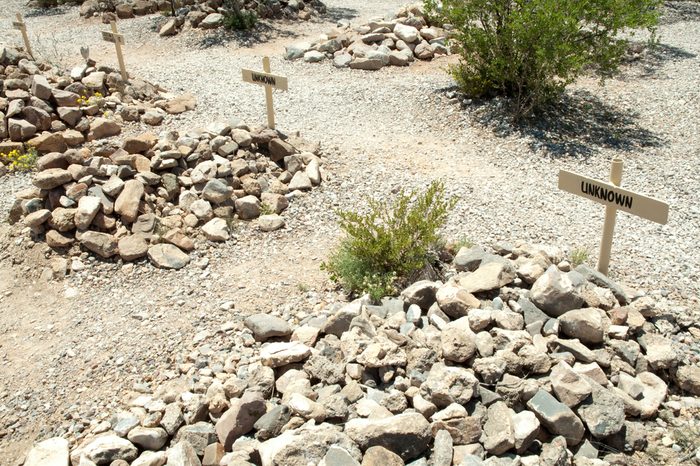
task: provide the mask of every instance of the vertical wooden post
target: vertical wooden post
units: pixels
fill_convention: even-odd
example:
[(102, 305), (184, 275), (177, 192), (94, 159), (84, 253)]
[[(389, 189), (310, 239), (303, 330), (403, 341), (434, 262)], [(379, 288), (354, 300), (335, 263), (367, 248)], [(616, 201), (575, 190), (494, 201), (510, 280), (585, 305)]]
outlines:
[[(617, 209), (611, 205), (606, 205), (605, 217), (598, 264), (598, 271), (606, 275), (608, 274), (609, 263), (611, 252), (614, 231), (616, 220), (616, 215)], [(623, 166), (622, 159), (613, 159), (610, 174), (610, 182), (614, 185), (619, 187), (621, 183)]]
[[(265, 86), (266, 100), (267, 109), (268, 127), (271, 129), (275, 129), (275, 121), (273, 105), (272, 94), (272, 87), (268, 85), (269, 86)], [(270, 60), (266, 55), (263, 59), (263, 70), (267, 73), (271, 73)]]
[(24, 22), (21, 13), (16, 14), (17, 21), (20, 25), (19, 28), (22, 34), (26, 50), (31, 57), (34, 58), (33, 51), (32, 51), (26, 28), (26, 24)]
[(118, 33), (116, 24), (115, 20), (110, 22), (112, 33), (114, 34), (116, 51), (120, 69), (121, 75), (123, 80), (128, 81), (128, 75), (126, 71), (123, 54), (122, 55), (121, 44), (118, 37)]

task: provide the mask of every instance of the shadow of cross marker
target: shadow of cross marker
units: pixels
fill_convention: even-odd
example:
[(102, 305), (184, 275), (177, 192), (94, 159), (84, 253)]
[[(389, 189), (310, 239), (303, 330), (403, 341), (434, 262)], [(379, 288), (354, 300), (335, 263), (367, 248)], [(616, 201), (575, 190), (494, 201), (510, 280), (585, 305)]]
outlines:
[(12, 27), (17, 30), (21, 31), (21, 32), (27, 53), (34, 59), (33, 51), (32, 51), (27, 32), (26, 25), (23, 20), (21, 13), (16, 13), (16, 19), (18, 20), (12, 22)]
[(606, 210), (598, 264), (598, 271), (606, 275), (608, 274), (608, 270), (617, 210), (621, 210), (660, 224), (666, 224), (668, 220), (669, 208), (668, 204), (652, 198), (620, 188), (623, 165), (622, 160), (614, 159), (611, 166), (610, 183), (593, 179), (564, 170), (560, 170), (558, 184), (559, 189), (569, 192), (605, 205)]
[(125, 44), (124, 36), (118, 32), (115, 20), (110, 22), (111, 27), (111, 31), (101, 31), (102, 39), (105, 41), (110, 42), (115, 44), (116, 52), (120, 69), (121, 76), (124, 81), (128, 81), (128, 75), (125, 66), (123, 54), (121, 47)]
[(242, 69), (242, 78), (244, 82), (262, 85), (265, 87), (268, 125), (269, 129), (275, 129), (275, 121), (272, 97), (272, 88), (284, 91), (288, 90), (288, 81), (287, 77), (275, 75), (271, 74), (270, 61), (269, 57), (263, 57), (263, 72), (254, 71), (246, 69)]

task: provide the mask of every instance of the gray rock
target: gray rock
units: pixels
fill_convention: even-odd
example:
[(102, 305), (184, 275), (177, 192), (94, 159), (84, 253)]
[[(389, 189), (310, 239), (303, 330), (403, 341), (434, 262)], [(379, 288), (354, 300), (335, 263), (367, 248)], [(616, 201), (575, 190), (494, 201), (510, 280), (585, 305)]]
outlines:
[(453, 457), (453, 440), (451, 434), (446, 430), (443, 429), (438, 431), (435, 436), (433, 448), (433, 453), (431, 457), (431, 464), (434, 466), (451, 466)]
[(328, 450), (325, 456), (319, 466), (360, 466), (360, 464), (348, 451), (343, 448), (336, 446), (331, 446)]
[(270, 214), (266, 215), (261, 215), (258, 219), (258, 224), (261, 230), (265, 232), (269, 232), (278, 230), (284, 227), (286, 223), (283, 217), (276, 214)]
[(294, 44), (285, 47), (285, 59), (289, 60), (293, 60), (304, 57), (305, 53), (311, 48), (311, 44), (304, 42)]
[(442, 363), (436, 363), (431, 368), (427, 378), (421, 385), (420, 392), (423, 397), (440, 408), (448, 406), (453, 403), (465, 404), (475, 396), (479, 382), (472, 372), (461, 367), (453, 366), (446, 366)]
[(432, 304), (436, 302), (436, 293), (440, 286), (440, 283), (426, 280), (422, 280), (414, 283), (406, 288), (401, 293), (401, 297), (407, 304), (415, 304), (425, 310), (429, 309)]
[(582, 275), (586, 280), (598, 286), (605, 288), (610, 289), (615, 297), (621, 305), (625, 305), (629, 303), (629, 299), (626, 294), (623, 288), (615, 282), (609, 279), (608, 277), (594, 269), (584, 264), (582, 264), (576, 267), (575, 271)]
[(189, 263), (190, 258), (187, 254), (183, 252), (177, 247), (171, 244), (167, 244), (163, 243), (154, 245), (149, 248), (147, 253), (148, 257), (155, 266), (166, 269), (178, 269), (182, 268)]
[(194, 448), (186, 441), (182, 441), (171, 447), (167, 452), (167, 466), (201, 466), (201, 462)]
[(230, 236), (228, 226), (226, 220), (217, 217), (210, 220), (204, 225), (202, 227), (202, 231), (205, 235), (207, 239), (211, 241), (215, 241), (219, 242), (228, 240)]
[(326, 59), (326, 55), (324, 53), (314, 50), (309, 50), (304, 54), (303, 58), (304, 62), (309, 63), (315, 63), (320, 62)]
[(443, 330), (441, 334), (441, 344), (443, 356), (446, 360), (461, 363), (465, 362), (472, 358), (476, 353), (475, 335), (471, 331), (453, 327), (448, 327)]
[(278, 465), (293, 466), (306, 466), (310, 464), (320, 464), (332, 447), (341, 448), (349, 453), (356, 461), (361, 459), (362, 455), (360, 451), (350, 438), (334, 426), (325, 423), (320, 425), (311, 425), (307, 424), (297, 429), (287, 430), (279, 436), (270, 439), (260, 444), (258, 448), (262, 466), (274, 466)]
[(108, 258), (114, 256), (118, 251), (118, 244), (117, 240), (113, 235), (92, 231), (86, 231), (76, 236), (81, 245), (103, 258)]
[(215, 178), (208, 181), (202, 192), (202, 197), (206, 200), (218, 204), (220, 204), (230, 200), (233, 190), (230, 186), (220, 179)]
[(97, 437), (84, 447), (82, 451), (86, 458), (90, 460), (99, 466), (106, 465), (110, 465), (113, 461), (122, 460), (129, 462), (134, 460), (138, 455), (138, 450), (132, 443), (127, 440), (114, 435), (106, 435), (101, 437)]
[(159, 35), (162, 37), (176, 35), (178, 31), (177, 25), (177, 19), (173, 18), (165, 23), (159, 30)]
[[(618, 387), (615, 387), (611, 390), (622, 399), (625, 407), (625, 413), (629, 416), (641, 417), (643, 419), (647, 419), (656, 415), (661, 404), (665, 400), (668, 389), (666, 384), (661, 378), (650, 372), (642, 372), (635, 377), (643, 386), (641, 399), (636, 400), (627, 393)], [(622, 372), (620, 376), (622, 379)]]
[(646, 359), (651, 367), (656, 370), (665, 369), (670, 369), (678, 365), (678, 352), (674, 347), (673, 341), (658, 334), (647, 333), (638, 339), (639, 343), (646, 354)]
[(604, 341), (605, 331), (604, 323), (602, 315), (604, 311), (594, 308), (586, 308), (567, 311), (559, 317), (560, 329), (566, 335), (572, 338), (578, 338), (582, 343), (599, 344)]
[(591, 393), (592, 389), (591, 385), (581, 375), (575, 372), (566, 362), (562, 361), (552, 369), (550, 376), (551, 384), (554, 392), (561, 402), (570, 407), (575, 407), (588, 397)]
[(266, 411), (265, 402), (259, 392), (247, 392), (240, 398), (230, 400), (230, 407), (221, 417), (216, 424), (216, 432), (220, 443), (229, 451), (235, 440), (251, 431), (255, 423)]
[(43, 441), (37, 444), (30, 450), (25, 459), (24, 466), (69, 466), (69, 445), (68, 441), (60, 437), (55, 437)]
[(299, 171), (294, 174), (289, 184), (289, 190), (292, 191), (296, 190), (300, 190), (304, 191), (311, 190), (313, 186), (309, 177), (305, 171)]
[(160, 422), (160, 424), (166, 431), (169, 435), (173, 436), (184, 422), (182, 410), (178, 404), (172, 403), (166, 406), (163, 416)]
[(267, 344), (261, 348), (260, 355), (263, 364), (273, 368), (279, 367), (306, 359), (311, 353), (311, 349), (307, 346), (299, 342), (290, 342), (288, 343), (271, 343)]
[(419, 40), (420, 35), (418, 30), (414, 27), (406, 25), (399, 23), (397, 23), (394, 28), (394, 34), (400, 39), (407, 43), (413, 43)]
[(352, 69), (371, 70), (377, 70), (381, 69), (384, 65), (383, 61), (379, 59), (356, 58), (347, 65)]
[(469, 293), (476, 293), (493, 290), (507, 285), (513, 282), (516, 277), (515, 270), (509, 262), (503, 261), (494, 261), (482, 265), (475, 271), (461, 278), (459, 284)]
[(456, 319), (467, 315), (470, 309), (479, 308), (480, 304), (479, 300), (462, 288), (451, 284), (447, 284), (440, 287), (436, 293), (436, 300), (441, 310), (451, 318)]
[(520, 453), (525, 452), (539, 435), (540, 431), (540, 424), (535, 414), (530, 411), (524, 410), (512, 416), (513, 431), (515, 442), (515, 448)]
[(342, 53), (340, 54), (335, 56), (333, 60), (333, 63), (334, 67), (339, 68), (344, 68), (350, 66), (348, 65), (352, 62), (353, 56), (348, 53)]
[(50, 190), (72, 181), (72, 176), (68, 170), (57, 168), (51, 168), (35, 174), (32, 181), (35, 186), (41, 189)]
[(676, 380), (680, 388), (693, 395), (700, 396), (700, 367), (687, 365), (689, 366), (683, 366), (678, 369), (676, 373)]
[(576, 445), (582, 440), (585, 430), (582, 422), (570, 408), (558, 401), (546, 391), (540, 389), (527, 403), (528, 408), (535, 413), (537, 417), (547, 430), (556, 435), (562, 435), (566, 440), (567, 445), (571, 446)]
[(218, 13), (211, 13), (205, 17), (201, 22), (199, 26), (204, 29), (213, 29), (218, 27), (223, 24), (223, 15)]
[(414, 458), (426, 450), (431, 439), (430, 425), (422, 415), (417, 413), (405, 413), (381, 419), (352, 419), (345, 424), (345, 432), (361, 449), (365, 450), (373, 446), (381, 446), (397, 454), (405, 460)]
[(558, 317), (568, 311), (575, 309), (580, 309), (584, 302), (582, 298), (575, 288), (573, 283), (567, 274), (562, 273), (555, 265), (549, 267), (545, 273), (534, 283), (530, 292), (530, 298), (532, 302), (550, 316), (554, 317)]
[(51, 218), (51, 211), (47, 209), (41, 209), (27, 215), (24, 219), (24, 224), (32, 228), (38, 228), (48, 220)]
[(207, 446), (213, 443), (216, 443), (218, 439), (214, 426), (209, 422), (201, 421), (193, 424), (184, 426), (178, 430), (173, 442), (176, 443), (184, 441), (191, 445), (197, 455), (202, 456)]
[(156, 451), (162, 448), (168, 440), (168, 435), (165, 430), (159, 427), (151, 428), (137, 426), (129, 432), (127, 438), (135, 445), (145, 450), (151, 450)]
[(256, 314), (245, 318), (244, 325), (252, 331), (256, 341), (263, 342), (272, 337), (286, 337), (292, 334), (292, 328), (286, 320), (267, 314)]
[(594, 437), (599, 439), (613, 435), (617, 433), (623, 428), (625, 421), (625, 413), (623, 401), (617, 396), (610, 391), (602, 387), (593, 384), (593, 390), (590, 398), (582, 403), (577, 410), (578, 414), (584, 422), (590, 432)]
[(44, 100), (49, 100), (52, 94), (51, 91), (52, 89), (47, 79), (42, 74), (36, 74), (32, 76), (31, 94), (38, 98)]
[(558, 466), (571, 464), (571, 458), (566, 445), (570, 445), (567, 438), (560, 436), (555, 438), (550, 442), (544, 444), (542, 450), (539, 460), (539, 465), (544, 466)]
[(36, 126), (25, 120), (20, 119), (8, 118), (7, 123), (8, 132), (11, 141), (18, 142), (26, 141), (36, 134), (38, 129)]
[(488, 407), (487, 419), (483, 427), (482, 443), (489, 454), (494, 455), (501, 455), (515, 446), (515, 441), (514, 432), (510, 410), (504, 401), (498, 401)]
[(75, 224), (78, 229), (86, 229), (88, 228), (99, 211), (101, 207), (101, 199), (93, 196), (83, 196), (78, 202), (78, 206), (75, 214), (74, 221)]
[(282, 432), (282, 428), (286, 425), (290, 418), (291, 414), (288, 406), (284, 405), (278, 405), (259, 418), (254, 425), (256, 432), (256, 438), (261, 441), (267, 440), (278, 435)]
[(362, 466), (404, 466), (404, 462), (400, 456), (393, 452), (381, 446), (373, 446), (368, 448), (363, 458)]
[(119, 239), (118, 246), (119, 253), (121, 258), (126, 261), (133, 261), (145, 256), (148, 251), (148, 244), (143, 235), (140, 234), (123, 237)]
[(235, 200), (235, 209), (238, 214), (239, 218), (244, 220), (248, 220), (256, 218), (260, 216), (260, 209), (261, 207), (260, 200), (256, 197), (252, 195), (248, 195), (241, 198)]
[(122, 220), (128, 223), (133, 223), (139, 215), (139, 206), (144, 193), (144, 186), (140, 181), (132, 179), (125, 182), (124, 186), (116, 200), (114, 206), (114, 211), (121, 215)]

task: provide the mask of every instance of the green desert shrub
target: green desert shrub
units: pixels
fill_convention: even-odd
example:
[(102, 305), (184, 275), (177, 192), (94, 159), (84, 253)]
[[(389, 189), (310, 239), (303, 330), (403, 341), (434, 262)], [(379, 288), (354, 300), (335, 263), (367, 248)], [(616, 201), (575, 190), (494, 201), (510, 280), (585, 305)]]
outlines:
[(450, 68), (450, 72), (463, 92), (473, 98), (511, 97), (516, 117), (523, 116), (556, 100), (567, 85), (571, 83), (584, 71), (591, 68), (602, 78), (612, 75), (616, 70), (628, 44), (628, 39), (635, 29), (649, 29), (653, 34), (663, 0), (426, 0), (426, 8), (430, 15), (454, 26), (450, 44), (461, 56), (460, 62)]
[(248, 30), (254, 28), (257, 23), (257, 16), (253, 11), (245, 10), (240, 11), (235, 11), (224, 14), (223, 26), (230, 30)]
[(341, 227), (347, 234), (322, 267), (329, 272), (332, 280), (338, 283), (351, 293), (368, 293), (375, 302), (382, 297), (394, 294), (398, 287), (407, 284), (409, 280), (435, 259), (436, 246), (441, 242), (438, 230), (444, 223), (457, 199), (446, 197), (444, 186), (441, 182), (433, 182), (424, 193), (403, 191), (392, 201), (368, 200), (368, 213), (344, 211), (338, 212)]

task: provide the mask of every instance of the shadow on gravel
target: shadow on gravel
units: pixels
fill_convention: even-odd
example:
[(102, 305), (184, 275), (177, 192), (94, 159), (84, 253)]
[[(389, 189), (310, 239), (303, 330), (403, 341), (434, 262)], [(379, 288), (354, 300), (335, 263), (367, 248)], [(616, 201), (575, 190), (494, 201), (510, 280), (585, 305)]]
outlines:
[(343, 20), (350, 20), (355, 18), (359, 16), (359, 12), (355, 9), (339, 7), (328, 7), (325, 15), (324, 16), (336, 22)]
[[(545, 150), (552, 157), (572, 157), (585, 158), (593, 156), (601, 149), (605, 148), (623, 151), (632, 151), (640, 148), (659, 147), (665, 142), (659, 135), (639, 125), (636, 114), (628, 110), (620, 109), (610, 105), (587, 91), (569, 92), (562, 98), (557, 106), (525, 120), (514, 123), (508, 109), (509, 105), (507, 99), (499, 98), (483, 101), (462, 101), (462, 105), (471, 120), (490, 129), (499, 137), (509, 137), (513, 136), (526, 138), (533, 151)], [(437, 91), (447, 97), (454, 99), (458, 92), (454, 86)]]
[(661, 43), (649, 46), (647, 42), (632, 42), (622, 61), (622, 75), (626, 74), (630, 72), (637, 72), (644, 76), (654, 75), (661, 66), (669, 62), (675, 62), (683, 60), (695, 58), (697, 55), (680, 48)]
[(684, 21), (700, 21), (700, 2), (694, 1), (666, 1), (664, 5), (660, 19), (660, 25), (669, 25)]
[(235, 43), (241, 47), (252, 47), (260, 44), (265, 43), (277, 38), (293, 38), (298, 37), (298, 34), (289, 30), (282, 29), (266, 22), (259, 22), (257, 26), (251, 31), (229, 31), (223, 28), (219, 28), (213, 31), (204, 37), (196, 41), (195, 47), (204, 49), (219, 46), (224, 46), (230, 43)]
[[(22, 15), (27, 18), (38, 17), (57, 16), (65, 14), (73, 7), (70, 5), (63, 5), (50, 8), (34, 8), (30, 9)], [(14, 13), (11, 18), (14, 20)]]

